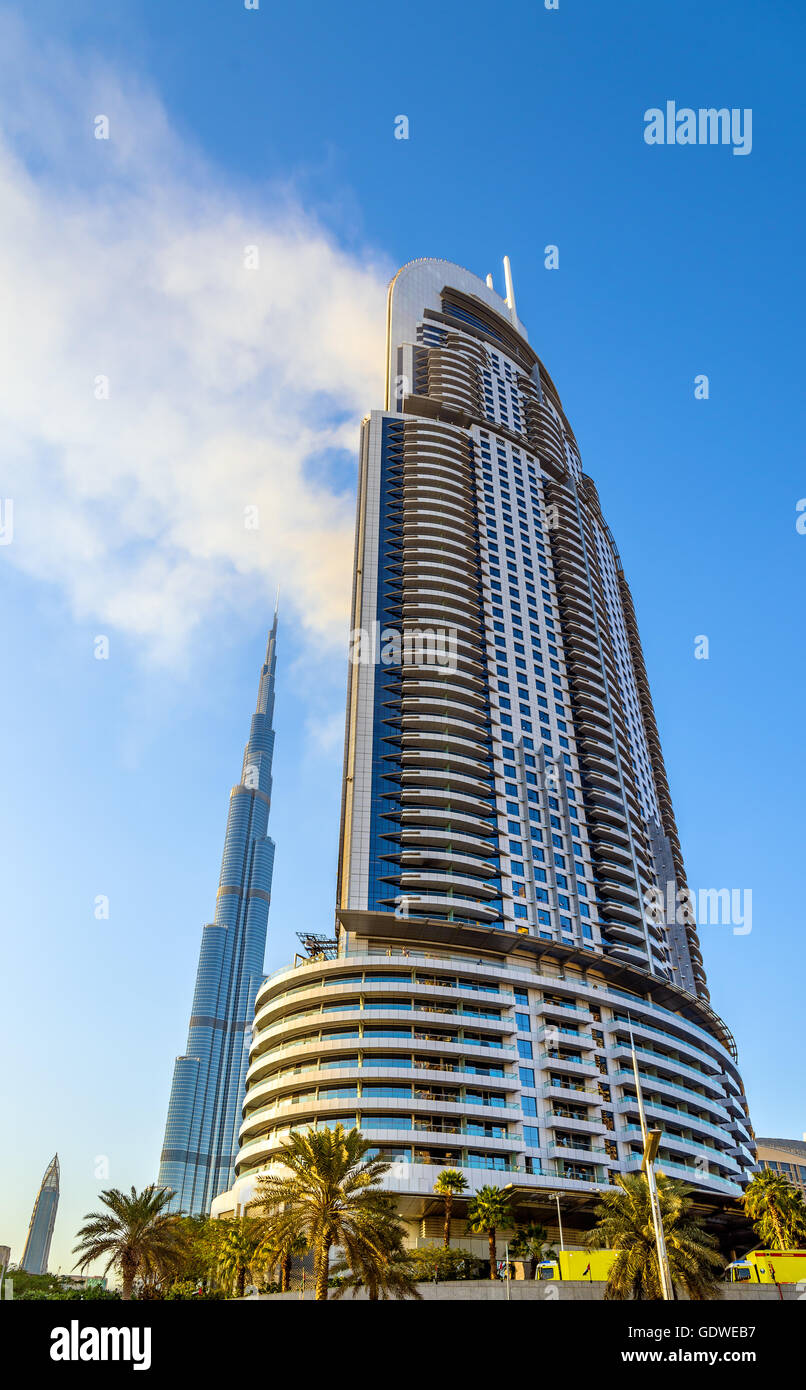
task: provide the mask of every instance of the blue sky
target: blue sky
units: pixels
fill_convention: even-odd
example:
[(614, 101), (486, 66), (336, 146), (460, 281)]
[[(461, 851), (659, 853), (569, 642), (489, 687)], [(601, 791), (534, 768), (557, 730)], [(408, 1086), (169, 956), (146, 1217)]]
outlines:
[[(278, 844), (266, 968), (285, 963), (302, 928), (329, 930), (333, 912), (356, 440), (361, 414), (380, 403), (385, 280), (403, 261), (441, 255), (502, 282), (501, 256), (512, 257), (519, 315), (557, 384), (621, 552), (634, 597), (691, 885), (753, 889), (753, 931), (701, 930), (713, 1003), (735, 1032), (757, 1133), (799, 1137), (806, 1125), (801, 1056), (804, 807), (801, 765), (805, 538), (796, 531), (796, 502), (806, 495), (801, 369), (803, 188), (798, 120), (804, 17), (799, 3), (680, 3), (648, 9), (641, 1), (562, 0), (556, 13), (538, 3), (328, 7), (308, 3), (246, 11), (239, 0), (132, 0), (125, 6), (42, 3), (2, 8), (0, 264), (13, 327), (0, 361), (5, 443), (0, 496), (15, 498), (14, 542), (0, 548), (4, 797), (1, 813), (5, 1052), (0, 1101), (10, 1126), (0, 1156), (0, 1240), (20, 1255), (35, 1189), (54, 1150), (62, 1159), (62, 1196), (51, 1265), (68, 1267), (73, 1232), (103, 1186), (143, 1185), (156, 1175), (174, 1056), (183, 1049), (201, 924), (212, 915), (229, 789), (238, 776), (276, 585), (282, 583), (273, 834)], [(672, 99), (679, 105), (753, 108), (753, 152), (738, 158), (726, 147), (650, 147), (643, 142), (643, 111)], [(250, 277), (241, 260), (247, 244), (260, 247), (260, 269)], [(92, 137), (97, 114), (110, 117), (109, 142)], [(694, 376), (709, 376), (709, 400), (694, 400)], [(109, 636), (109, 661), (93, 659), (96, 635)], [(559, 246), (559, 270), (544, 269), (545, 245)], [(394, 140), (396, 115), (409, 116), (410, 139)], [(709, 660), (694, 660), (694, 637), (709, 637)], [(247, 533), (241, 515), (259, 505), (260, 528)], [(109, 896), (109, 920), (94, 918), (96, 895)], [(94, 396), (99, 375), (108, 377), (109, 400)]]

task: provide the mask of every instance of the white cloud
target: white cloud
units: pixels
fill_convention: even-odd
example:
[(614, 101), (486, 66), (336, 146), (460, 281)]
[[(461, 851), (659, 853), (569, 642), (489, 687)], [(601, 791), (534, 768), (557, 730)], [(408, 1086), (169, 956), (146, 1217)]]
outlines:
[[(284, 598), (317, 648), (344, 640), (354, 519), (354, 489), (333, 483), (318, 462), (327, 450), (356, 451), (359, 419), (380, 400), (385, 286), (391, 268), (343, 251), (329, 233), (287, 196), (248, 202), (176, 136), (156, 98), (112, 71), (75, 63), (58, 49), (32, 51), (18, 23), (0, 19), (0, 272), (4, 288), (4, 329), (0, 351), (3, 452), (0, 495), (15, 498), (15, 537), (0, 559), (62, 589), (76, 620), (136, 637), (150, 658), (169, 665), (182, 656), (194, 631), (263, 591), (267, 603), (281, 579)], [(95, 140), (92, 118), (101, 112), (110, 118), (110, 141)], [(245, 247), (258, 247), (259, 269), (245, 269)], [(95, 383), (101, 375), (109, 379), (109, 399), (96, 399)], [(244, 526), (247, 507), (257, 507), (258, 530)]]

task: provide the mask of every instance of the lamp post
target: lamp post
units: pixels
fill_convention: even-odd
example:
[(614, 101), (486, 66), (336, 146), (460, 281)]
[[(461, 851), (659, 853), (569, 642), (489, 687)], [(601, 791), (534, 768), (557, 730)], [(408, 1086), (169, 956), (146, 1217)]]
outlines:
[(658, 1152), (661, 1136), (661, 1130), (648, 1130), (643, 1104), (643, 1100), (631, 1024), (630, 1025), (631, 1050), (643, 1144), (642, 1170), (645, 1175), (648, 1187), (653, 1224), (662, 1296), (666, 1302), (675, 1299), (665, 1243), (665, 1238), (655, 1175), (654, 1162)]

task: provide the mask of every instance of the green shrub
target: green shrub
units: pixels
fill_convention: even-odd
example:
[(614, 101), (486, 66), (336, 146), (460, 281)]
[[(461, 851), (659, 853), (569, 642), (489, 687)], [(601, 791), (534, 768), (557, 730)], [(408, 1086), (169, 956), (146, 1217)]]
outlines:
[(416, 1271), (417, 1281), (439, 1282), (480, 1278), (486, 1263), (469, 1251), (458, 1247), (432, 1244), (420, 1247), (410, 1252)]
[(206, 1289), (195, 1280), (191, 1279), (177, 1281), (166, 1287), (163, 1295), (164, 1301), (225, 1301), (228, 1296), (222, 1289)]

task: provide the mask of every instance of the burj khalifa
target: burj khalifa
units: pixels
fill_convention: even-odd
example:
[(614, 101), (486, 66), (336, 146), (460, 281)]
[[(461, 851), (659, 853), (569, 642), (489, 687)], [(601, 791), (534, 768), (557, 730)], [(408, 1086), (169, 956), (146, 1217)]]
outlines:
[(239, 782), (232, 788), (214, 921), (204, 925), (186, 1051), (176, 1059), (158, 1179), (158, 1184), (173, 1191), (172, 1209), (190, 1214), (207, 1213), (213, 1198), (228, 1187), (234, 1171), (256, 992), (262, 980), (275, 846), (267, 831), (271, 800), (277, 617), (276, 608)]

